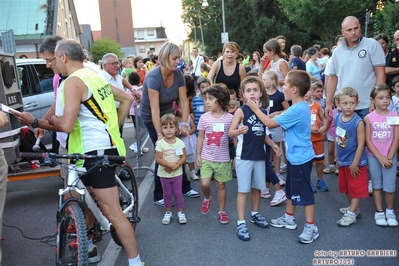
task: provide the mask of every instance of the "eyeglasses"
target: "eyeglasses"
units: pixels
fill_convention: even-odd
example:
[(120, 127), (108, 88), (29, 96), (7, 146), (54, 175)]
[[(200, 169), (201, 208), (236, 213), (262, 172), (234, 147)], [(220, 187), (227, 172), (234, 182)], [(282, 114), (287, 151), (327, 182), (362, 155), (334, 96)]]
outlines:
[(46, 64), (51, 65), (52, 63), (56, 58), (57, 57), (53, 57), (53, 58), (49, 60), (50, 59), (44, 59), (46, 63)]
[(120, 66), (120, 63), (118, 62), (114, 62), (112, 63), (107, 63), (105, 64), (109, 64), (113, 66), (113, 67)]

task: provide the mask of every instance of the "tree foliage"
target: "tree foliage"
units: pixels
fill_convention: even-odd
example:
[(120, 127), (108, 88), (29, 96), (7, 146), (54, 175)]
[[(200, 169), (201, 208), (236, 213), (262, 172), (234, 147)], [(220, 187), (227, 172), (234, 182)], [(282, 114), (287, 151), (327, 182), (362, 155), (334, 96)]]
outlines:
[[(226, 32), (228, 32), (229, 40), (237, 42), (241, 48), (241, 52), (251, 53), (256, 50), (262, 52), (263, 45), (268, 39), (273, 38), (279, 35), (283, 35), (287, 37), (287, 47), (293, 44), (311, 45), (308, 33), (300, 29), (288, 20), (278, 5), (277, 0), (225, 0), (225, 18)], [(222, 8), (222, 4), (221, 0), (208, 0), (209, 6), (205, 8), (201, 6), (203, 1), (193, 0), (182, 0), (183, 11), (182, 20), (185, 21), (188, 17), (190, 21), (196, 21), (198, 27), (198, 14), (189, 10), (197, 10), (202, 20), (202, 26), (207, 55), (216, 55), (220, 53), (222, 49), (221, 36), (223, 29)], [(201, 44), (199, 36), (199, 31), (197, 30), (197, 45), (201, 49)], [(190, 23), (192, 30), (189, 38), (193, 39), (193, 31), (194, 23)]]
[(106, 37), (107, 38), (101, 39), (100, 39), (94, 42), (90, 50), (94, 62), (96, 62), (102, 59), (103, 56), (107, 53), (113, 53), (117, 55), (119, 57), (123, 56), (120, 45), (116, 42), (112, 40), (111, 40)]
[(377, 11), (372, 18), (372, 27), (374, 36), (379, 35), (377, 34), (383, 33), (387, 34), (389, 38), (392, 38), (394, 34), (399, 28), (399, 4), (397, 3), (386, 3), (384, 9), (380, 11)]
[(299, 27), (307, 32), (318, 35), (324, 43), (331, 47), (333, 43), (335, 36), (340, 33), (342, 20), (346, 17), (352, 15), (358, 17), (360, 21), (364, 22), (364, 17), (367, 9), (373, 6), (373, 0), (320, 0), (316, 1), (312, 0), (278, 0), (282, 7), (285, 15), (294, 23)]

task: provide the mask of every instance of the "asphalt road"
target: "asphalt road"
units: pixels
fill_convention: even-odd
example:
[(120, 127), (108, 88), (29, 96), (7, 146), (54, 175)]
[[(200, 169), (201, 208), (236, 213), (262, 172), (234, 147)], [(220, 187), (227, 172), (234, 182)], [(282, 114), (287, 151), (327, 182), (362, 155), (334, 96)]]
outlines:
[[(227, 202), (226, 211), (230, 217), (230, 223), (224, 226), (218, 222), (217, 213), (216, 188), (212, 183), (212, 196), (214, 200), (208, 215), (203, 215), (200, 210), (202, 198), (185, 198), (185, 211), (188, 221), (185, 225), (178, 224), (176, 217), (176, 209), (173, 209), (174, 218), (169, 226), (161, 224), (165, 209), (152, 204), (153, 173), (145, 171), (138, 171), (141, 222), (138, 224), (136, 234), (142, 260), (149, 266), (175, 265), (179, 266), (226, 265), (383, 265), (399, 265), (398, 251), (399, 245), (399, 228), (379, 227), (374, 224), (374, 205), (372, 197), (362, 200), (361, 205), (362, 218), (355, 224), (345, 228), (337, 226), (336, 222), (343, 216), (337, 210), (348, 205), (346, 197), (338, 192), (336, 174), (330, 174), (323, 176), (330, 189), (328, 193), (319, 191), (315, 194), (316, 202), (316, 224), (319, 228), (320, 238), (311, 244), (300, 244), (295, 240), (301, 232), (305, 221), (302, 207), (297, 207), (296, 218), (299, 227), (295, 230), (275, 228), (261, 228), (249, 223), (250, 205), (249, 199), (246, 215), (251, 241), (245, 242), (238, 239), (235, 232), (237, 216), (236, 207), (236, 197), (237, 185), (235, 179), (227, 184)], [(55, 221), (57, 202), (57, 190), (63, 186), (60, 178), (54, 177), (9, 183), (4, 217), (3, 234), (6, 240), (2, 242), (3, 266), (28, 265), (54, 265), (55, 261), (54, 243)], [(116, 247), (108, 234), (98, 245), (104, 259), (97, 265), (127, 265), (127, 256), (123, 249)], [(269, 206), (270, 199), (262, 199), (260, 211), (268, 220), (279, 217), (284, 214), (285, 204), (274, 207)], [(154, 155), (150, 140), (146, 146), (152, 149), (142, 157), (144, 166), (152, 166)], [(132, 141), (130, 124), (123, 133), (127, 147)], [(128, 151), (128, 161), (135, 166), (135, 154)], [(200, 192), (199, 181), (192, 181), (192, 188)], [(386, 251), (375, 256), (375, 250)], [(394, 210), (399, 214), (397, 205)]]

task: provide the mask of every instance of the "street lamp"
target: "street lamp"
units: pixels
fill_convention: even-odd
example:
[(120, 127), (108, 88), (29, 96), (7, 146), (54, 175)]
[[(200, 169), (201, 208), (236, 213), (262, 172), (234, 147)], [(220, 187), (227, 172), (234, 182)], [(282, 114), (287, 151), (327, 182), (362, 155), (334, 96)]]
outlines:
[[(224, 4), (224, 0), (222, 0), (222, 14), (223, 28), (223, 32), (221, 33), (221, 37), (222, 43), (227, 43), (229, 41), (228, 38), (228, 34), (225, 29), (225, 15)], [(207, 0), (203, 0), (202, 6), (204, 7), (208, 7), (209, 5)]]
[[(199, 12), (197, 10), (191, 9), (193, 10), (189, 10), (189, 13), (188, 11), (187, 15), (191, 12), (196, 12), (198, 16), (200, 28), (202, 42), (202, 46), (204, 54), (206, 54), (205, 49), (203, 33), (201, 18)], [(195, 43), (196, 41), (196, 29), (194, 29)], [(188, 18), (186, 18), (186, 23), (188, 23)]]

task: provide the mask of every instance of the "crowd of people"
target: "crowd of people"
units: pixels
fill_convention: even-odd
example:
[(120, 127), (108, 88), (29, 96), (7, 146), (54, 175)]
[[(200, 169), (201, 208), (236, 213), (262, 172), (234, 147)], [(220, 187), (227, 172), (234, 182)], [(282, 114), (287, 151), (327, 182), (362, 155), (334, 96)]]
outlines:
[[(245, 219), (247, 196), (251, 195), (251, 213), (249, 221), (263, 228), (270, 226), (296, 230), (295, 206), (304, 206), (306, 224), (296, 241), (308, 244), (319, 238), (319, 231), (315, 223), (315, 205), (314, 194), (318, 189), (323, 192), (330, 190), (322, 175), (337, 172), (339, 192), (346, 194), (349, 206), (339, 209), (343, 216), (337, 223), (340, 227), (355, 224), (360, 214), (359, 201), (373, 193), (376, 210), (374, 218), (378, 226), (398, 226), (394, 211), (397, 165), (397, 152), (399, 145), (399, 120), (396, 116), (399, 110), (399, 51), (387, 49), (389, 38), (384, 34), (379, 34), (375, 39), (363, 37), (358, 19), (350, 15), (344, 19), (341, 26), (341, 36), (332, 50), (315, 45), (303, 52), (300, 45), (292, 45), (288, 56), (284, 51), (287, 40), (282, 35), (264, 42), (262, 55), (256, 50), (248, 56), (240, 54), (240, 46), (234, 42), (225, 43), (219, 57), (200, 55), (197, 48), (193, 48), (189, 74), (182, 58), (182, 51), (174, 43), (165, 43), (156, 55), (151, 53), (148, 58), (129, 56), (120, 62), (116, 54), (108, 53), (101, 60), (102, 75), (95, 74), (83, 64), (84, 55), (82, 48), (76, 41), (50, 37), (44, 41), (40, 51), (48, 66), (56, 74), (54, 84), (56, 101), (43, 118), (35, 118), (27, 112), (13, 113), (21, 123), (35, 127), (35, 136), (44, 135), (44, 129), (65, 133), (57, 134), (61, 152), (97, 153), (126, 155), (126, 150), (122, 139), (124, 122), (128, 114), (141, 116), (156, 151), (153, 202), (166, 208), (162, 223), (166, 225), (172, 221), (172, 206), (176, 204), (178, 223), (188, 223), (184, 210), (184, 196), (198, 198), (201, 194), (191, 188), (190, 180), (200, 180), (202, 196), (201, 211), (206, 216), (212, 204), (211, 185), (214, 178), (217, 191), (218, 219), (221, 224), (230, 223), (226, 209), (226, 183), (236, 178), (238, 186), (237, 197), (237, 237), (245, 242), (251, 238)], [(93, 172), (85, 182), (94, 192), (105, 215), (114, 225), (129, 258), (129, 265), (142, 265), (133, 230), (119, 207), (112, 169), (108, 175)], [(259, 212), (260, 198), (271, 198), (271, 183), (276, 193), (269, 205), (274, 206), (286, 201), (286, 212), (280, 217), (269, 221)], [(98, 262), (102, 256), (89, 238), (90, 262)], [(134, 143), (129, 148), (135, 152), (143, 153), (149, 150)], [(317, 179), (314, 185), (310, 177), (314, 163)], [(132, 108), (133, 99), (140, 105), (138, 114)], [(394, 34), (394, 42), (399, 48), (399, 30)], [(328, 166), (324, 168), (325, 154), (328, 154)], [(107, 119), (94, 109), (93, 105), (97, 106)], [(189, 178), (185, 170), (185, 164), (189, 164)], [(8, 120), (0, 116), (1, 125)], [(386, 207), (385, 212), (383, 206), (383, 193)], [(93, 226), (88, 218), (88, 229)], [(328, 151), (323, 150), (327, 140)], [(372, 166), (372, 173), (366, 170)]]

